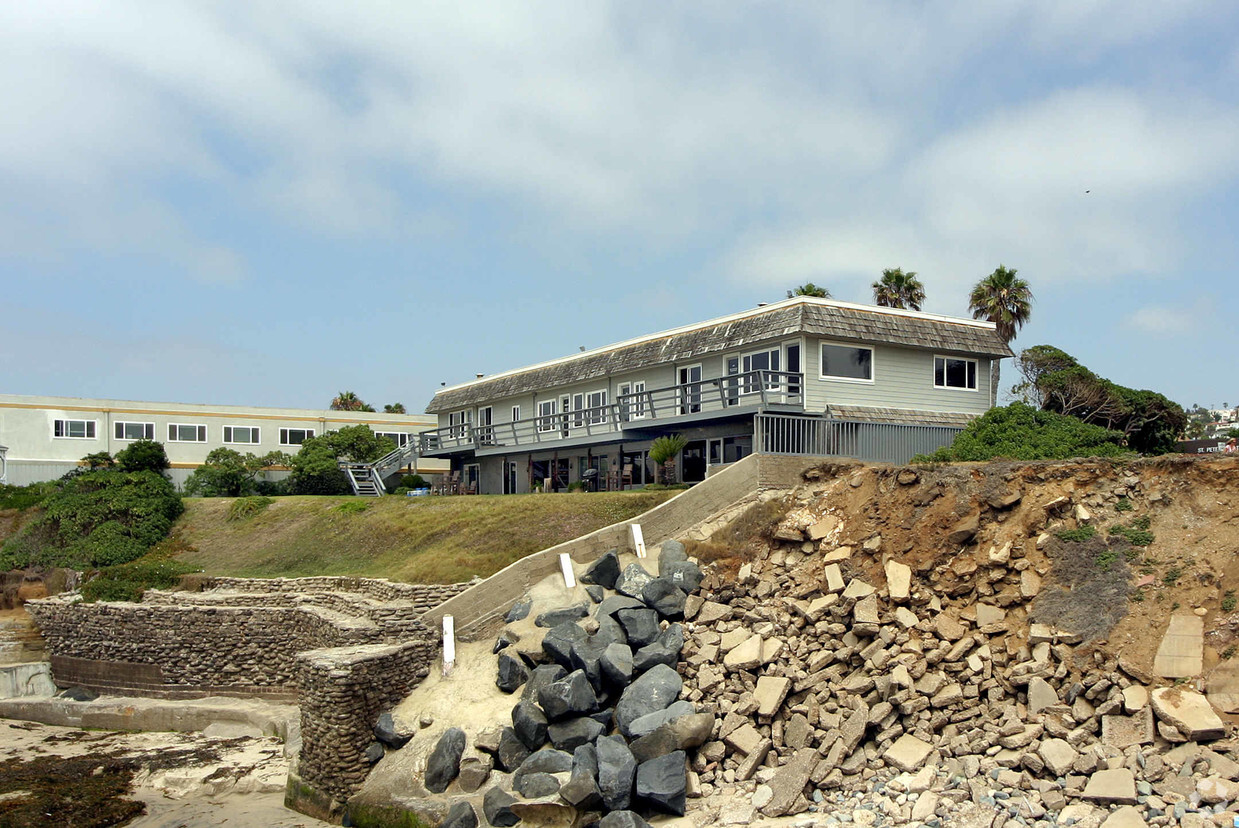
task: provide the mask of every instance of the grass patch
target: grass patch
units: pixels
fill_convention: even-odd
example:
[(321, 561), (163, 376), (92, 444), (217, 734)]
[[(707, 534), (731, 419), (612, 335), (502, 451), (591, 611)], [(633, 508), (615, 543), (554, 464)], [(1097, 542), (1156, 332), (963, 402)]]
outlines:
[[(243, 521), (228, 521), (229, 502), (222, 498), (186, 499), (186, 512), (173, 527), (176, 560), (212, 575), (271, 578), (319, 575), (353, 575), (419, 583), (452, 583), (489, 575), (527, 555), (644, 512), (671, 498), (676, 492), (633, 492), (358, 499), (354, 497), (280, 497), (260, 512)], [(350, 503), (362, 503), (362, 509), (339, 507)]]
[(1236, 594), (1234, 590), (1228, 590), (1225, 593), (1221, 603), (1221, 609), (1225, 612), (1231, 612), (1236, 608), (1237, 602)]
[(140, 601), (144, 591), (148, 589), (167, 589), (177, 585), (181, 577), (194, 571), (194, 567), (165, 556), (149, 555), (134, 562), (102, 569), (95, 577), (83, 584), (81, 593), (86, 602), (105, 601)]
[(336, 507), (339, 512), (346, 514), (358, 514), (364, 512), (370, 508), (371, 500), (348, 500), (340, 504)]
[(1077, 543), (1087, 541), (1095, 537), (1097, 533), (1093, 526), (1084, 526), (1074, 529), (1062, 530), (1055, 534), (1062, 541)]
[(1080, 635), (1087, 641), (1105, 636), (1127, 612), (1131, 573), (1125, 551), (1127, 544), (1119, 538), (1106, 538), (1095, 534), (1081, 540), (1059, 538), (1051, 541), (1046, 550), (1053, 563), (1048, 582), (1034, 602), (1032, 620)]
[(234, 522), (248, 519), (262, 512), (275, 502), (274, 498), (263, 496), (249, 496), (235, 499), (229, 507), (226, 519), (230, 522)]
[(0, 485), (0, 510), (26, 510), (41, 505), (44, 501), (57, 488), (54, 481), (37, 483), (23, 486)]
[(1171, 587), (1176, 585), (1184, 573), (1183, 569), (1180, 567), (1174, 567), (1165, 573), (1163, 580), (1164, 585)]

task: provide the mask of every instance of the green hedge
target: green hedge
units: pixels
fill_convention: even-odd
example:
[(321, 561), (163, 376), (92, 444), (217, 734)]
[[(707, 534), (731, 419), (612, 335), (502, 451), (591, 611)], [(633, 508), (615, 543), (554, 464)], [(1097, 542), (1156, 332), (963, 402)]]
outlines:
[(968, 425), (956, 438), (951, 446), (941, 448), (932, 454), (914, 457), (912, 462), (986, 461), (997, 457), (1019, 460), (1066, 459), (1078, 457), (1118, 457), (1131, 453), (1122, 446), (1124, 437), (1121, 433), (1085, 423), (1073, 417), (1036, 409), (1018, 402), (1005, 407), (994, 408)]

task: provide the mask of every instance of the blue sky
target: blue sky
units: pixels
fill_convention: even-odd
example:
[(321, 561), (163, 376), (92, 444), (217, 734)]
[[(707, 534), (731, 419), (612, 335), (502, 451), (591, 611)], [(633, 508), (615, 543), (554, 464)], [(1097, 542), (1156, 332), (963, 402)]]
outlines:
[(484, 4), (61, 2), (0, 5), (0, 280), (3, 284), (2, 392), (311, 407), (348, 388), (377, 406), (398, 400), (419, 411), (439, 386), (753, 306), (808, 280), (828, 286), (839, 300), (871, 302), (870, 284), (885, 266), (918, 271), (928, 293), (925, 310), (964, 316), (969, 286), (1003, 262), (1034, 287), (1034, 316), (1014, 345), (1056, 344), (1115, 382), (1158, 390), (1184, 404), (1237, 405), (1234, 262), (1239, 258), (1239, 6), (1231, 2), (1111, 2), (679, 4), (633, 2)]

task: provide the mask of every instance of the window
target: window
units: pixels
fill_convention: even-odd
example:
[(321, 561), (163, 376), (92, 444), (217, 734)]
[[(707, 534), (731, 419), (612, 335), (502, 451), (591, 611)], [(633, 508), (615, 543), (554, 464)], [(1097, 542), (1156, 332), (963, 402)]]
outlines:
[(590, 425), (601, 424), (607, 422), (607, 408), (608, 392), (604, 390), (588, 393), (586, 401), (588, 411), (587, 420)]
[(573, 427), (579, 428), (584, 424), (583, 417), (583, 410), (585, 407), (585, 394), (575, 394), (573, 397), (573, 408), (574, 412)]
[(125, 422), (114, 422), (114, 439), (127, 441), (140, 440), (154, 440), (155, 423)]
[(518, 404), (514, 406), (512, 406), (511, 413), (511, 422), (515, 423), (521, 420), (521, 408)]
[(57, 438), (84, 439), (95, 439), (97, 421), (91, 420), (80, 420), (54, 419), (53, 436)]
[(646, 383), (642, 381), (629, 383), (624, 383), (619, 386), (619, 402), (621, 406), (620, 416), (624, 421), (645, 418), (645, 395)]
[(463, 411), (451, 412), (449, 415), (450, 437), (457, 439), (462, 439), (468, 437), (469, 426), (472, 420), (472, 410), (461, 410)]
[(168, 440), (171, 442), (207, 442), (207, 428), (205, 425), (189, 424), (177, 424), (173, 423), (168, 425)]
[(977, 390), (977, 360), (943, 357), (937, 356), (934, 361), (935, 366), (934, 383), (936, 388), (949, 388), (971, 390)]
[(398, 447), (402, 447), (406, 446), (411, 435), (406, 433), (384, 432), (375, 432), (376, 438), (380, 438), (385, 437), (392, 441)]
[(873, 349), (868, 347), (848, 346), (823, 343), (821, 347), (821, 376), (825, 379), (860, 382), (873, 382)]
[(538, 402), (537, 432), (548, 432), (554, 430), (555, 426), (556, 402), (552, 400)]
[(223, 439), (225, 443), (244, 444), (258, 444), (260, 441), (260, 429), (257, 427), (247, 427), (223, 426)]
[(280, 428), (280, 445), (302, 445), (306, 440), (315, 437), (315, 430), (307, 428)]
[[(776, 372), (780, 371), (780, 350), (776, 348), (771, 350), (752, 354), (744, 355), (742, 359), (742, 373), (747, 374), (754, 372), (764, 372), (769, 371)], [(778, 377), (762, 373), (755, 376), (746, 376), (742, 383), (741, 394), (748, 394), (755, 393), (761, 390), (763, 381), (767, 390), (778, 390), (780, 383)]]

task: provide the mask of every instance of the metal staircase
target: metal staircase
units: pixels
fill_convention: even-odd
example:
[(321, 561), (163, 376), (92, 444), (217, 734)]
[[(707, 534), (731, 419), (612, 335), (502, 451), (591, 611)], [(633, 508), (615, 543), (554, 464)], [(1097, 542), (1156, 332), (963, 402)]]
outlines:
[(407, 444), (370, 463), (362, 463), (340, 462), (340, 467), (347, 475), (355, 495), (371, 497), (379, 497), (387, 493), (382, 481), (388, 474), (418, 457), (419, 443), (415, 436), (409, 440)]

